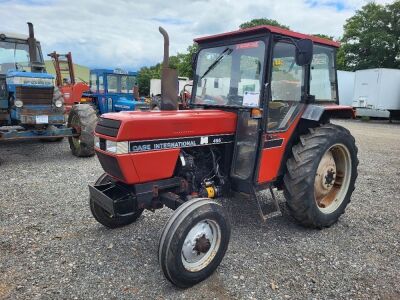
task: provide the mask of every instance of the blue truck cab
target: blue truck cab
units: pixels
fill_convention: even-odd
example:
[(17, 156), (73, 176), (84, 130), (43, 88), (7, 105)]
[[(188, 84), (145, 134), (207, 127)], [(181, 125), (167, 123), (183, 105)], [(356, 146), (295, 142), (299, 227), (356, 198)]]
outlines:
[(91, 98), (98, 110), (99, 114), (102, 114), (110, 112), (130, 111), (137, 110), (149, 110), (149, 105), (135, 96), (135, 90), (137, 90), (137, 72), (130, 72), (119, 69), (112, 70), (108, 69), (92, 69), (90, 72), (90, 92), (82, 96)]

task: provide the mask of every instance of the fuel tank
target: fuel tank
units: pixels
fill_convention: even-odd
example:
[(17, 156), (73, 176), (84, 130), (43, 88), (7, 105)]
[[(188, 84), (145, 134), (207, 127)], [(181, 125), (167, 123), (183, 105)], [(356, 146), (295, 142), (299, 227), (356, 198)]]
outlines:
[(108, 138), (117, 141), (129, 141), (148, 140), (172, 138), (198, 136), (206, 135), (233, 134), (236, 129), (236, 123), (237, 115), (232, 112), (217, 110), (177, 110), (173, 111), (134, 111), (102, 114), (102, 118), (107, 119), (112, 119), (120, 122), (118, 133), (114, 138)]

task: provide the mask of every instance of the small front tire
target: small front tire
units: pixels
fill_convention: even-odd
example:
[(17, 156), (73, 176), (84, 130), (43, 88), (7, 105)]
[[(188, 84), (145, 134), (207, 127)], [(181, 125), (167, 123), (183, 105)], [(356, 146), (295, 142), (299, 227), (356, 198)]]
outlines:
[(161, 235), (158, 254), (159, 254), (159, 262), (162, 270), (167, 279), (178, 287), (185, 288), (192, 286), (202, 281), (211, 275), (219, 265), (223, 258), (227, 249), (230, 237), (230, 224), (223, 208), (219, 203), (206, 198), (199, 198), (190, 200), (183, 204), (176, 210), (167, 223)]

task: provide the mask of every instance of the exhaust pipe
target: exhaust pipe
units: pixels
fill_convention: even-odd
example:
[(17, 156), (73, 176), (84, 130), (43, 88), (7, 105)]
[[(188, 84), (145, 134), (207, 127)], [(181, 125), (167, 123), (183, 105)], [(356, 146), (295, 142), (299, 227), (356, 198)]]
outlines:
[(37, 44), (36, 40), (34, 36), (34, 31), (33, 24), (30, 22), (28, 22), (29, 34), (28, 42), (29, 50), (30, 62), (33, 63), (37, 62), (38, 61), (37, 56)]
[(160, 110), (178, 110), (178, 79), (177, 70), (169, 67), (169, 38), (168, 34), (164, 28), (159, 27), (159, 32), (163, 35), (164, 41), (164, 56), (161, 75), (161, 101)]

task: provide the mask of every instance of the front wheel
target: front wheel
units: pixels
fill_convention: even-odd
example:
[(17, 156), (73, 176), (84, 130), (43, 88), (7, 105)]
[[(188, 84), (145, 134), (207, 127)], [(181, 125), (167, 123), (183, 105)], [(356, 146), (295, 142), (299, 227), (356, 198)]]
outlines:
[(287, 162), (287, 171), (284, 177), (284, 193), (290, 213), (300, 223), (304, 226), (318, 228), (328, 227), (335, 223), (344, 212), (354, 190), (358, 164), (357, 151), (354, 138), (346, 128), (332, 124), (327, 124), (310, 130), (310, 134), (301, 136), (299, 144), (295, 145), (292, 150), (293, 155)]
[(68, 119), (68, 127), (74, 129), (74, 131), (79, 136), (69, 137), (69, 141), (71, 152), (72, 150), (73, 155), (80, 157), (87, 157), (95, 155), (94, 148), (94, 137), (93, 133), (95, 129), (97, 122), (97, 117), (96, 112), (91, 105), (85, 104), (78, 104), (73, 106), (69, 114)]
[(190, 200), (182, 205), (176, 210), (167, 223), (161, 235), (159, 247), (159, 262), (164, 274), (168, 280), (177, 286), (183, 288), (189, 287), (205, 279), (211, 275), (219, 265), (224, 256), (228, 246), (230, 235), (230, 225), (223, 208), (220, 204), (206, 198), (199, 198)]
[[(130, 215), (124, 216), (112, 216), (105, 210), (97, 204), (90, 197), (90, 209), (93, 216), (98, 222), (105, 226), (109, 228), (116, 228), (128, 225), (136, 221), (140, 217), (143, 212), (143, 209), (138, 209)], [(106, 184), (107, 183), (112, 182), (113, 179), (105, 173), (99, 177), (95, 184), (96, 185)]]

